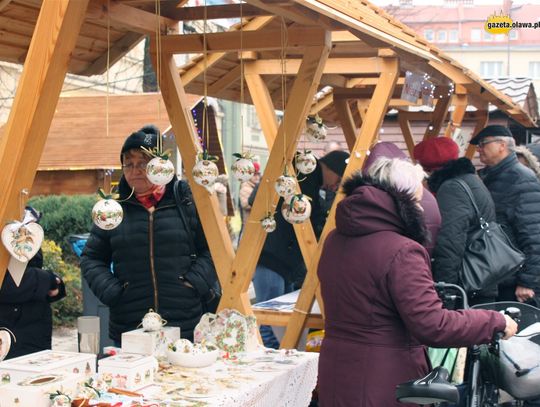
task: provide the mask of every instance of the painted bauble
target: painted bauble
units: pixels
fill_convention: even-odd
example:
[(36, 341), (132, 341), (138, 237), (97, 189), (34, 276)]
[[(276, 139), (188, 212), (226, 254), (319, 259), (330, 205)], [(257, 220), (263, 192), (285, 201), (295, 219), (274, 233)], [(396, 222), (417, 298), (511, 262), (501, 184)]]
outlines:
[[(0, 362), (6, 357), (9, 352), (12, 342), (11, 338), (12, 332), (4, 328), (0, 328)], [(9, 383), (10, 378), (9, 374), (3, 373), (2, 375), (0, 384)]]
[(310, 152), (306, 152), (302, 153), (299, 153), (296, 155), (295, 162), (296, 169), (303, 174), (307, 174), (311, 173), (315, 170), (317, 163), (316, 157)]
[(213, 162), (209, 160), (199, 160), (193, 168), (192, 173), (195, 182), (200, 185), (205, 187), (209, 187), (213, 185), (219, 173), (217, 165)]
[(115, 228), (122, 222), (123, 216), (123, 210), (120, 204), (116, 201), (112, 199), (101, 199), (93, 206), (92, 211), (92, 219), (95, 225), (102, 229), (107, 230), (111, 230)]
[(231, 169), (233, 173), (234, 177), (240, 181), (248, 181), (255, 173), (255, 167), (252, 160), (248, 158), (239, 158), (232, 164)]
[(146, 169), (146, 175), (150, 182), (156, 185), (165, 185), (169, 183), (174, 177), (175, 173), (175, 169), (173, 164), (170, 160), (161, 158), (160, 157), (156, 157), (148, 162)]
[(326, 126), (323, 124), (319, 125), (318, 123), (314, 122), (309, 122), (308, 120), (306, 127), (306, 136), (307, 134), (309, 140), (313, 142), (321, 142), (325, 140), (327, 133)]
[(261, 220), (261, 225), (263, 229), (266, 233), (270, 233), (276, 230), (276, 223), (275, 219), (273, 215), (268, 215)]
[(296, 193), (296, 187), (297, 183), (295, 178), (287, 175), (282, 175), (276, 180), (275, 187), (276, 191), (280, 197), (286, 198)]
[(283, 203), (281, 209), (282, 214), (285, 220), (292, 224), (297, 224), (303, 222), (310, 217), (311, 211), (311, 204), (307, 196), (303, 195), (294, 195), (288, 200)]

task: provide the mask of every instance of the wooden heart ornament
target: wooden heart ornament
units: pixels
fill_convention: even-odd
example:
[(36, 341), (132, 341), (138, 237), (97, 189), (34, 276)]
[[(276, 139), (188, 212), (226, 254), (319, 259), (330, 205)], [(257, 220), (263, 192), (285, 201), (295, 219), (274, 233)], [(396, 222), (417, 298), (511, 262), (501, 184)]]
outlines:
[(33, 222), (29, 223), (14, 222), (7, 225), (3, 228), (1, 236), (2, 242), (12, 257), (21, 262), (28, 262), (39, 250), (43, 241), (44, 235), (42, 227), (38, 224)]
[[(0, 326), (0, 361), (2, 361), (7, 355), (10, 349), (11, 345), (11, 336), (14, 334), (6, 328), (1, 328)], [(15, 336), (14, 339), (15, 341)]]

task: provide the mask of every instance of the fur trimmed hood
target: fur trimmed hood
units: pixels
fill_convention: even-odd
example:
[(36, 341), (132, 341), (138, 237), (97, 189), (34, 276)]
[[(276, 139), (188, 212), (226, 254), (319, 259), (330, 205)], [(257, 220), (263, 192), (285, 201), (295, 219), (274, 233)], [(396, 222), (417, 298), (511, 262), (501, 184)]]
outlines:
[(336, 213), (336, 227), (339, 232), (345, 235), (358, 236), (384, 231), (393, 231), (409, 238), (421, 244), (426, 243), (427, 235), (423, 211), (410, 194), (399, 191), (394, 187), (385, 183), (381, 183), (359, 172), (350, 178), (343, 184), (342, 189), (347, 197), (339, 203)]
[(463, 157), (456, 160), (452, 160), (448, 162), (440, 169), (433, 172), (427, 181), (430, 191), (436, 194), (441, 185), (446, 181), (453, 178), (466, 174), (475, 174), (476, 170), (473, 164), (468, 158)]

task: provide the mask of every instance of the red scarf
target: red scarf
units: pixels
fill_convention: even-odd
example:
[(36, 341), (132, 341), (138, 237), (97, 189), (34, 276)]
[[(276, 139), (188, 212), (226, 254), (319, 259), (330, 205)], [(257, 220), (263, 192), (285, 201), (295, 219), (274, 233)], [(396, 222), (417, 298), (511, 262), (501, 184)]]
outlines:
[(165, 186), (160, 186), (156, 185), (151, 189), (147, 192), (143, 194), (137, 194), (136, 197), (139, 202), (146, 208), (148, 209), (156, 206), (159, 201), (161, 200), (164, 195), (165, 191)]

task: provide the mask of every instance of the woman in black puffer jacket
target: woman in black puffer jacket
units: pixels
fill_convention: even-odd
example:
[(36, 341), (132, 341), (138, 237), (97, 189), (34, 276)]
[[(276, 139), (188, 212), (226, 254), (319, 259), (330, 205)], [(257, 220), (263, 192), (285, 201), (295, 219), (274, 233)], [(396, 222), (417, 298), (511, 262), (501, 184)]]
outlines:
[[(94, 226), (81, 258), (81, 266), (84, 276), (93, 292), (102, 302), (110, 307), (109, 335), (118, 345), (122, 333), (137, 328), (146, 312), (152, 309), (168, 321), (168, 326), (180, 326), (182, 338), (192, 339), (194, 328), (200, 319), (207, 299), (212, 296), (217, 280), (215, 269), (195, 207), (192, 203), (191, 193), (186, 183), (175, 179), (165, 186), (159, 187), (149, 183), (144, 170), (146, 163), (150, 158), (143, 153), (141, 147), (151, 148), (156, 146), (158, 130), (151, 126), (134, 133), (125, 142), (121, 155), (124, 171), (119, 188), (121, 203), (124, 212), (122, 224), (112, 230), (103, 230)], [(179, 201), (186, 216), (187, 226), (183, 223), (174, 194), (174, 184), (179, 182)], [(191, 238), (196, 248), (197, 259), (191, 259)], [(132, 186), (135, 193), (128, 199)]]

